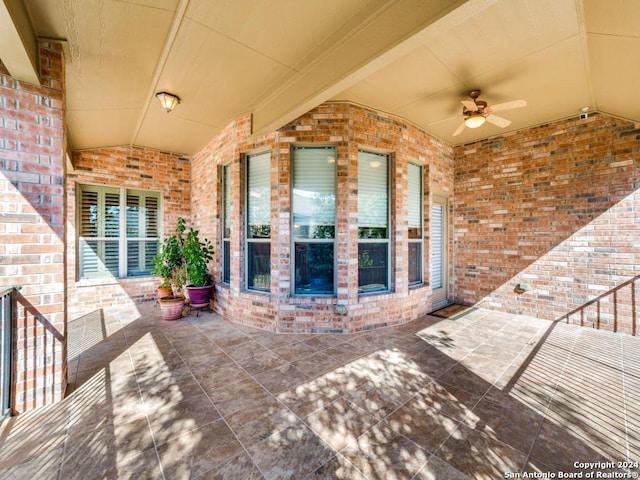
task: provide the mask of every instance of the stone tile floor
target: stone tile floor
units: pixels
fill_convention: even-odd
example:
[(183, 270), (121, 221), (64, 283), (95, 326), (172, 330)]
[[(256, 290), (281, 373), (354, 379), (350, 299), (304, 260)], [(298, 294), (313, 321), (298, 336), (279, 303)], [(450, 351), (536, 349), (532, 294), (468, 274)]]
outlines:
[[(0, 477), (4, 479), (350, 479), (498, 479), (539, 472), (585, 472), (638, 474), (639, 469), (616, 463), (640, 460), (640, 338), (604, 332), (479, 309), (454, 321), (427, 317), (403, 326), (347, 336), (277, 335), (230, 323), (215, 314), (191, 315), (175, 322), (161, 321), (156, 306), (143, 306), (97, 311), (69, 324), (70, 392), (62, 402), (9, 419), (0, 425)], [(614, 462), (613, 468), (576, 466), (575, 462)]]

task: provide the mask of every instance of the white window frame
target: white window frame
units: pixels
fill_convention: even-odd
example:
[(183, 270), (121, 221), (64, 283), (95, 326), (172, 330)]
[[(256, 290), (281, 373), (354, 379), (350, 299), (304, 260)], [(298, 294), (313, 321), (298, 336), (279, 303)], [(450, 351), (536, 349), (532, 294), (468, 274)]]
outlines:
[[(128, 241), (160, 242), (162, 235), (163, 202), (162, 195), (159, 191), (100, 185), (77, 183), (76, 188), (77, 197), (76, 208), (76, 240), (77, 278), (82, 279), (103, 278), (114, 277), (104, 268), (93, 274), (87, 274), (83, 272), (81, 256), (82, 256), (81, 243), (84, 238), (99, 241), (117, 241), (119, 251), (118, 274), (115, 278), (138, 278), (151, 276), (151, 273), (138, 275), (129, 275), (128, 268)], [(118, 192), (119, 222), (119, 228), (118, 237), (82, 237), (82, 201), (84, 193), (91, 191), (104, 195), (107, 191)], [(157, 233), (158, 237), (127, 237), (127, 196), (128, 192), (140, 195), (144, 198), (153, 197), (157, 198)], [(145, 231), (144, 217), (139, 225), (140, 231)], [(97, 228), (104, 230), (104, 223)], [(102, 203), (99, 199), (98, 206)], [(104, 209), (99, 206), (99, 211)]]

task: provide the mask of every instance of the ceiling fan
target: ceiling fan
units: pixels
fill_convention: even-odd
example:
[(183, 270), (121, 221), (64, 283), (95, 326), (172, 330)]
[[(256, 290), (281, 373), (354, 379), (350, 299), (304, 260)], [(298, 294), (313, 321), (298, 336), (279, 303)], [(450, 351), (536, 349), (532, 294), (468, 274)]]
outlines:
[(487, 121), (502, 128), (509, 126), (511, 121), (493, 114), (492, 112), (522, 107), (526, 106), (526, 100), (517, 100), (501, 103), (489, 107), (485, 101), (477, 100), (481, 93), (480, 89), (474, 89), (469, 92), (469, 96), (472, 101), (462, 99), (464, 120), (460, 126), (453, 132), (453, 137), (461, 134), (465, 127), (470, 128), (478, 128)]

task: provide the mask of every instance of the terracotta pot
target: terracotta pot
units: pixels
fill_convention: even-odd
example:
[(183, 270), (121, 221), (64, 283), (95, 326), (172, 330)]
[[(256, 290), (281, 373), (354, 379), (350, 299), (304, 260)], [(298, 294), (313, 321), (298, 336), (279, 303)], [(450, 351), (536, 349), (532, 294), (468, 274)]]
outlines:
[(165, 320), (176, 320), (181, 318), (183, 313), (185, 297), (181, 297), (167, 296), (169, 297), (160, 298), (159, 301), (161, 309), (162, 319)]
[(158, 299), (170, 296), (173, 294), (172, 288), (170, 287), (158, 287), (157, 289)]
[(190, 301), (190, 306), (197, 308), (201, 307), (208, 306), (212, 293), (213, 285), (208, 285), (203, 287), (186, 286), (187, 290)]

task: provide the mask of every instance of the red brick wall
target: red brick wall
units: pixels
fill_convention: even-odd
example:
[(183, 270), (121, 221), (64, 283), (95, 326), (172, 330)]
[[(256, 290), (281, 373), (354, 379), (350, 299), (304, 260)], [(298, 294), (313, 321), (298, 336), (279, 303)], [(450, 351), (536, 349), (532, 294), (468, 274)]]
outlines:
[[(215, 303), (216, 310), (236, 322), (255, 326), (274, 331), (276, 327), (276, 308), (268, 294), (244, 292), (243, 280), (244, 264), (242, 260), (244, 253), (244, 225), (240, 219), (244, 218), (243, 202), (244, 186), (243, 156), (247, 153), (271, 151), (272, 177), (277, 179), (277, 160), (276, 133), (258, 137), (251, 137), (251, 116), (244, 116), (232, 122), (204, 148), (192, 158), (192, 216), (194, 227), (200, 230), (200, 234), (214, 242), (216, 254), (212, 271), (216, 282)], [(222, 205), (222, 167), (230, 163), (232, 190), (231, 216), (233, 220), (231, 231), (231, 284), (226, 286), (221, 283), (222, 259), (221, 217)], [(277, 205), (277, 189), (274, 184), (272, 191), (272, 204)], [(272, 229), (272, 242), (277, 242), (279, 233), (277, 229)], [(272, 224), (276, 224), (278, 215), (277, 210), (272, 209)], [(272, 285), (277, 285), (277, 273), (272, 272)], [(277, 255), (272, 254), (272, 265), (277, 265)]]
[(169, 153), (147, 148), (124, 146), (74, 152), (73, 158), (73, 170), (68, 171), (66, 183), (67, 199), (67, 230), (68, 234), (67, 257), (67, 285), (68, 311), (70, 320), (98, 309), (131, 302), (156, 299), (157, 277), (78, 279), (76, 251), (76, 185), (81, 184), (101, 185), (157, 191), (162, 193), (162, 225), (164, 234), (170, 234), (174, 232), (179, 215), (189, 220), (190, 190), (190, 160), (177, 154)]
[[(592, 299), (604, 295), (601, 301), (570, 316), (570, 322), (636, 334), (631, 311), (631, 285), (612, 293), (612, 289), (640, 274), (640, 130), (637, 125), (601, 114), (593, 114), (586, 120), (569, 120), (553, 123), (456, 148), (455, 187), (455, 268), (456, 300), (468, 303), (479, 303), (486, 307), (548, 319), (557, 319), (579, 308)], [(517, 283), (527, 291), (519, 294), (513, 291)], [(636, 282), (636, 316), (640, 291)]]
[[(221, 203), (221, 165), (231, 163), (232, 181), (231, 284), (227, 286), (219, 284), (222, 256), (217, 256), (215, 277), (218, 281), (216, 292), (216, 308), (231, 320), (281, 332), (353, 332), (375, 327), (398, 324), (418, 317), (430, 311), (432, 294), (428, 285), (409, 290), (406, 266), (408, 251), (406, 227), (406, 189), (408, 160), (425, 164), (425, 221), (429, 207), (429, 191), (434, 190), (450, 195), (453, 191), (453, 149), (399, 118), (347, 103), (326, 103), (309, 112), (277, 132), (259, 137), (250, 136), (250, 117), (244, 117), (231, 124), (192, 160), (192, 216), (197, 227), (216, 241), (217, 252), (223, 251), (219, 230)], [(291, 148), (295, 145), (330, 144), (337, 148), (337, 256), (346, 261), (337, 263), (338, 277), (336, 298), (293, 296), (291, 290), (290, 182)], [(357, 210), (357, 155), (359, 148), (388, 152), (393, 157), (392, 192), (393, 237), (391, 266), (393, 292), (369, 296), (359, 296), (357, 290)], [(270, 294), (247, 292), (244, 287), (244, 210), (244, 187), (243, 158), (246, 153), (270, 151), (272, 170), (272, 285)], [(428, 229), (425, 225), (425, 259), (429, 255)], [(335, 314), (336, 305), (345, 306), (347, 314)], [(424, 271), (427, 279), (428, 264), (425, 260)]]
[(65, 171), (64, 104), (64, 64), (61, 44), (44, 42), (40, 46), (40, 71), (42, 86), (35, 86), (13, 79), (4, 68), (0, 69), (0, 229), (0, 287), (22, 285), (17, 297), (18, 306), (14, 345), (13, 398), (14, 414), (61, 399), (66, 385), (65, 332), (65, 287), (64, 262), (65, 212), (64, 179)]

